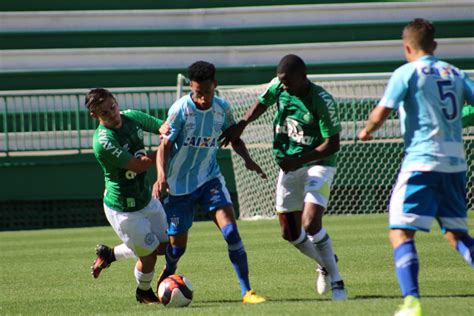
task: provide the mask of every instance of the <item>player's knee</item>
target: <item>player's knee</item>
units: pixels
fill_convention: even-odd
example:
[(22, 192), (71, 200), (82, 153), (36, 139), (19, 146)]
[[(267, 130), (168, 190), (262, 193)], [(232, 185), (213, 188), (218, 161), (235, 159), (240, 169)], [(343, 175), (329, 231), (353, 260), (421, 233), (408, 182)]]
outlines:
[(314, 235), (318, 233), (322, 229), (322, 225), (320, 223), (316, 222), (307, 221), (303, 221), (302, 225), (303, 225), (304, 230), (310, 235)]
[(242, 241), (238, 231), (237, 225), (235, 222), (226, 225), (221, 228), (221, 231), (224, 238), (228, 244), (228, 245), (232, 245), (237, 244)]

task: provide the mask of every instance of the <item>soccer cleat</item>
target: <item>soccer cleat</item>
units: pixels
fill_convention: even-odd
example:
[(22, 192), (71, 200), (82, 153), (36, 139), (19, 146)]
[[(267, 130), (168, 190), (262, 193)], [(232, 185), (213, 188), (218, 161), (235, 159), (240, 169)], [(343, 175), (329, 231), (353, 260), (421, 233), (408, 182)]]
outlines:
[(316, 283), (316, 289), (318, 294), (322, 295), (326, 293), (329, 289), (330, 279), (330, 277), (326, 269), (326, 268), (317, 265), (317, 269), (316, 270), (319, 274)]
[(101, 244), (100, 244), (96, 246), (96, 254), (97, 256), (93, 263), (91, 267), (91, 274), (92, 274), (94, 278), (98, 278), (102, 270), (110, 266), (110, 265), (115, 259), (113, 248), (111, 248), (105, 245)]
[(167, 265), (165, 265), (159, 277), (158, 276), (157, 285), (157, 289), (158, 289), (161, 282), (169, 276), (175, 274), (176, 270), (176, 265), (175, 268), (173, 270), (169, 270), (167, 269)]
[(406, 296), (404, 300), (404, 304), (400, 306), (398, 310), (394, 315), (395, 316), (422, 316), (422, 311), (420, 302), (419, 298), (418, 298), (414, 296)]
[(347, 300), (348, 296), (347, 295), (347, 291), (345, 290), (344, 283), (341, 279), (340, 281), (333, 282), (331, 283), (332, 291), (332, 300), (337, 301), (343, 300)]
[(160, 303), (158, 297), (156, 296), (151, 288), (147, 290), (142, 290), (139, 288), (137, 288), (136, 291), (136, 298), (139, 303), (144, 304), (158, 304)]
[(243, 298), (243, 304), (259, 304), (265, 302), (266, 300), (264, 297), (257, 295), (255, 291), (253, 290), (248, 290)]

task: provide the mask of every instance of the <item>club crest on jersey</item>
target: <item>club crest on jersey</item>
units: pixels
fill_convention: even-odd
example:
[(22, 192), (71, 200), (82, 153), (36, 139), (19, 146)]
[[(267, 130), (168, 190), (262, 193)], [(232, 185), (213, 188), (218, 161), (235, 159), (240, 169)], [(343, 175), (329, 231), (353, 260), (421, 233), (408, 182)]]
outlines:
[(217, 147), (218, 145), (217, 138), (213, 137), (208, 137), (192, 136), (188, 136), (183, 144), (183, 146), (195, 147), (204, 148), (208, 148)]
[(137, 128), (137, 135), (140, 140), (142, 140), (144, 138), (144, 134), (142, 129), (138, 127)]

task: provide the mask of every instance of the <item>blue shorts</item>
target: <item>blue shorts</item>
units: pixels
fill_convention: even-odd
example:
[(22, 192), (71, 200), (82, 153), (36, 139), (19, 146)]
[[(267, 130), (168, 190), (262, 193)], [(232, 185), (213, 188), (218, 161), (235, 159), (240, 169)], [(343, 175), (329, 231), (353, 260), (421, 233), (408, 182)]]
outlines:
[(433, 218), (436, 218), (443, 232), (447, 231), (464, 232), (468, 232), (467, 221), (466, 188), (466, 172), (451, 173), (433, 172), (425, 172), (414, 171), (410, 172), (400, 172), (390, 200), (389, 220), (390, 228), (395, 228), (428, 231), (430, 230)]
[(176, 235), (187, 231), (191, 228), (194, 216), (194, 210), (199, 204), (204, 212), (209, 213), (215, 211), (223, 206), (232, 205), (230, 195), (225, 185), (224, 177), (220, 176), (207, 182), (190, 194), (176, 196), (171, 195), (165, 198), (163, 205), (167, 216), (168, 226), (168, 235)]

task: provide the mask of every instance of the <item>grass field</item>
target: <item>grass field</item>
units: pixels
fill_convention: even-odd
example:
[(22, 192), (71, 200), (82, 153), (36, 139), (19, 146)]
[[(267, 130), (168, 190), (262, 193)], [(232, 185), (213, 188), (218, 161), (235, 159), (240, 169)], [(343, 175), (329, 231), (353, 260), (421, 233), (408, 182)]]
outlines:
[[(89, 268), (94, 256), (94, 247), (99, 242), (113, 245), (120, 242), (110, 227), (9, 232), (0, 233), (0, 260), (1, 264), (0, 297), (0, 315), (20, 314), (24, 315), (65, 314), (73, 315), (108, 314), (141, 315), (171, 314), (196, 315), (391, 315), (401, 301), (400, 293), (393, 269), (392, 253), (387, 240), (386, 215), (359, 215), (355, 216), (328, 216), (325, 220), (325, 225), (331, 236), (340, 261), (340, 268), (348, 289), (350, 300), (343, 302), (331, 302), (329, 295), (319, 296), (314, 289), (315, 272), (313, 263), (280, 238), (278, 223), (274, 220), (247, 222), (239, 222), (240, 230), (248, 253), (252, 285), (259, 293), (268, 297), (269, 302), (256, 306), (244, 306), (241, 302), (240, 293), (234, 272), (228, 259), (225, 242), (211, 222), (196, 222), (191, 230), (188, 250), (180, 263), (178, 272), (187, 276), (193, 283), (195, 290), (194, 300), (190, 307), (179, 309), (139, 305), (134, 298), (135, 285), (132, 260), (115, 263), (96, 280), (91, 277)], [(434, 224), (432, 234), (418, 233), (417, 244), (421, 266), (420, 279), (424, 315), (474, 315), (474, 272), (442, 238), (439, 230)], [(474, 229), (474, 214), (470, 213), (470, 230)], [(161, 269), (164, 261), (161, 257), (157, 264), (157, 270)]]

